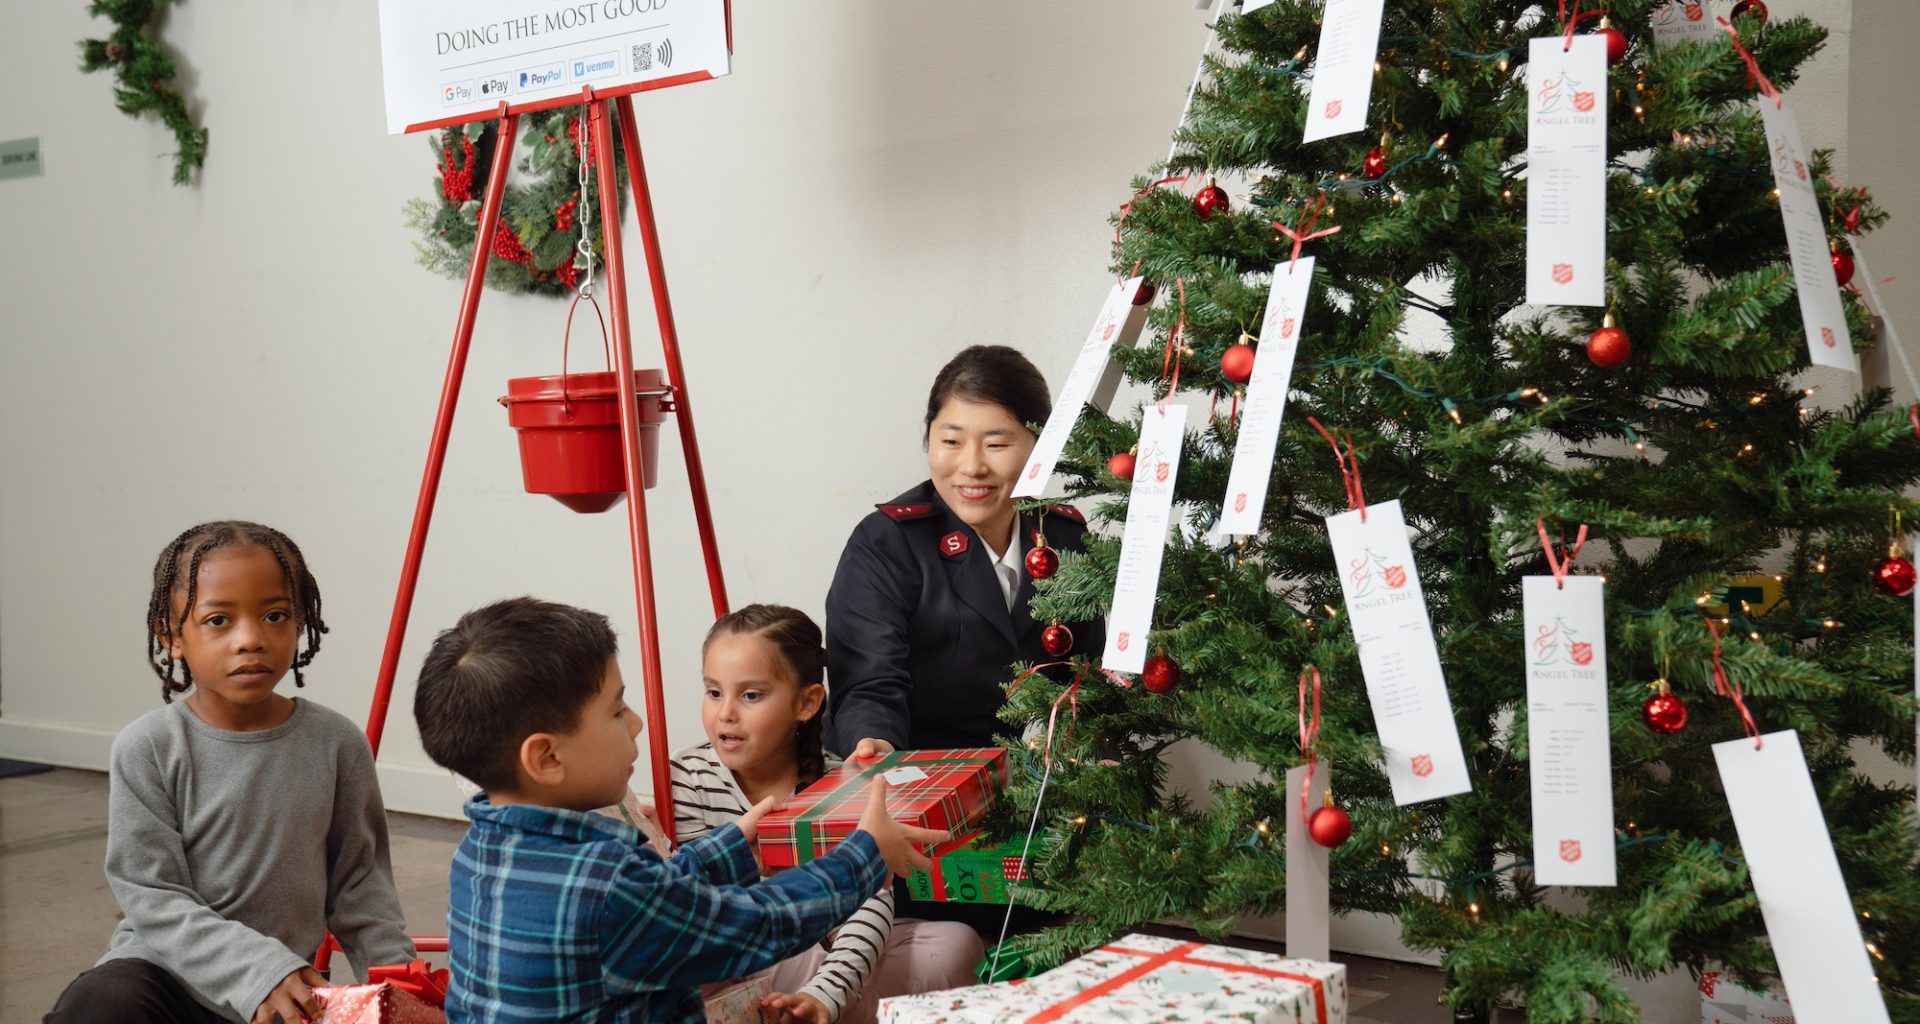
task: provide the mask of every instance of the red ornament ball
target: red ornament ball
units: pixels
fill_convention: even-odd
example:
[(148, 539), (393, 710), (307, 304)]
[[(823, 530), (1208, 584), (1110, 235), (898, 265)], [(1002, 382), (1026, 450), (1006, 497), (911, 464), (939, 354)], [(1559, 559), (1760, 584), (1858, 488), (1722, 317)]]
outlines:
[(1168, 693), (1175, 689), (1180, 680), (1181, 674), (1178, 664), (1169, 656), (1162, 652), (1152, 655), (1145, 661), (1141, 675), (1142, 684), (1150, 692), (1158, 694)]
[(1598, 368), (1610, 370), (1625, 364), (1631, 356), (1631, 344), (1628, 334), (1623, 330), (1609, 323), (1593, 333), (1586, 343), (1586, 352), (1590, 362)]
[(1151, 304), (1157, 294), (1154, 285), (1150, 282), (1143, 281), (1132, 298), (1132, 306), (1146, 306)]
[(1136, 458), (1131, 452), (1123, 452), (1113, 456), (1108, 460), (1107, 467), (1109, 472), (1118, 479), (1129, 481), (1133, 478), (1136, 466)]
[(1680, 731), (1686, 724), (1688, 713), (1685, 704), (1675, 695), (1669, 692), (1655, 694), (1643, 704), (1643, 717), (1650, 730), (1663, 735), (1671, 735)]
[(1606, 46), (1607, 62), (1609, 66), (1617, 65), (1625, 56), (1628, 46), (1628, 40), (1619, 30), (1609, 25), (1600, 29), (1598, 34), (1605, 39)]
[(1916, 585), (1916, 569), (1912, 561), (1904, 557), (1890, 556), (1879, 563), (1875, 568), (1873, 574), (1874, 585), (1881, 593), (1897, 597), (1905, 597), (1913, 593)]
[(1251, 378), (1255, 360), (1255, 350), (1245, 343), (1237, 343), (1225, 349), (1221, 362), (1222, 374), (1230, 381), (1237, 383), (1245, 383)]
[(1855, 272), (1855, 262), (1851, 254), (1836, 249), (1831, 254), (1831, 261), (1838, 285), (1844, 286), (1849, 283)]
[(1200, 190), (1193, 201), (1194, 211), (1204, 220), (1209, 220), (1217, 213), (1227, 210), (1229, 206), (1229, 198), (1224, 189), (1213, 183), (1209, 183), (1206, 187)]
[(1067, 626), (1059, 623), (1053, 623), (1044, 628), (1041, 635), (1042, 647), (1049, 656), (1058, 658), (1067, 655), (1072, 649), (1074, 642), (1073, 634)]
[(1057, 573), (1059, 566), (1058, 556), (1052, 548), (1047, 546), (1038, 546), (1028, 551), (1025, 557), (1026, 570), (1031, 577), (1037, 580), (1049, 579)]
[(1385, 175), (1388, 168), (1387, 155), (1383, 147), (1377, 146), (1368, 151), (1363, 163), (1363, 175), (1370, 180), (1377, 180)]
[(1326, 848), (1334, 848), (1343, 844), (1351, 837), (1353, 826), (1350, 815), (1339, 806), (1327, 805), (1315, 810), (1307, 823), (1308, 832), (1314, 842)]
[(1731, 8), (1731, 19), (1736, 21), (1744, 15), (1751, 13), (1757, 17), (1761, 25), (1765, 25), (1769, 17), (1768, 7), (1763, 0), (1740, 0)]

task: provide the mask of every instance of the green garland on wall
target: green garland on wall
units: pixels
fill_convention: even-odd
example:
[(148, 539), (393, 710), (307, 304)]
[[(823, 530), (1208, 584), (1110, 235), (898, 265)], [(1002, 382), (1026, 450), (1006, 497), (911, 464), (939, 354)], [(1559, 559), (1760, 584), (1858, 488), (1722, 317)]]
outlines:
[(157, 38), (157, 24), (166, 6), (178, 0), (91, 0), (89, 14), (110, 19), (116, 27), (108, 38), (81, 40), (82, 70), (89, 73), (113, 68), (118, 82), (115, 91), (116, 105), (123, 113), (135, 117), (154, 112), (173, 132), (180, 147), (174, 159), (173, 183), (186, 186), (204, 163), (208, 141), (208, 130), (195, 125), (183, 97), (171, 84), (176, 75), (175, 63), (162, 49)]

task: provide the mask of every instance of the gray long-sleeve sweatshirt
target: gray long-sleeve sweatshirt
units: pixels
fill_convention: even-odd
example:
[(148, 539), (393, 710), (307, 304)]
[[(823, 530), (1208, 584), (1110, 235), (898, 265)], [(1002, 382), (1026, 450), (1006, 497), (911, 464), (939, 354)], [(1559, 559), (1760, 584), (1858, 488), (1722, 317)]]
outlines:
[(102, 960), (141, 958), (171, 971), (207, 1007), (234, 1021), (249, 1021), (259, 1004), (286, 976), (307, 964), (330, 928), (357, 969), (413, 959), (392, 877), (386, 819), (366, 738), (348, 718), (297, 697), (289, 721), (265, 731), (235, 732), (210, 727), (181, 702), (153, 710), (128, 726), (113, 742), (106, 876), (124, 914)]

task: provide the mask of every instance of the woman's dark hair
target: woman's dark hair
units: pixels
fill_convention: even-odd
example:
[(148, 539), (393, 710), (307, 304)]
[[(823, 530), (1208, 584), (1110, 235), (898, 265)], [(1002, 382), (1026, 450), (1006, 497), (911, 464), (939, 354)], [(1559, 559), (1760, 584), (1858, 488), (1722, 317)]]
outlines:
[[(790, 670), (800, 690), (824, 683), (827, 658), (821, 629), (804, 613), (787, 605), (751, 604), (735, 610), (717, 621), (703, 642), (702, 653), (718, 637), (725, 635), (751, 635), (763, 638), (773, 644)], [(794, 740), (798, 773), (796, 791), (809, 786), (825, 774), (823, 709), (799, 723)]]
[(618, 644), (608, 618), (596, 612), (526, 597), (504, 600), (470, 611), (437, 636), (424, 661), (414, 695), (414, 714), (425, 753), (436, 763), (463, 776), (491, 794), (512, 790), (517, 783), (519, 750), (527, 737), (535, 733), (570, 733), (579, 727), (582, 713), (603, 686)]
[[(260, 524), (242, 521), (217, 521), (195, 525), (180, 534), (162, 550), (153, 570), (153, 584), (147, 616), (149, 662), (163, 684), (163, 701), (170, 703), (174, 694), (186, 692), (194, 684), (190, 666), (171, 657), (170, 642), (181, 633), (196, 601), (198, 570), (205, 556), (213, 551), (258, 547), (270, 552), (278, 562), (306, 642), (306, 651), (296, 653), (292, 668), (296, 686), (304, 686), (301, 669), (312, 661), (327, 628), (321, 616), (321, 593), (298, 547), (282, 532)], [(172, 597), (184, 590), (184, 599), (179, 616), (172, 615)]]
[(1022, 424), (1044, 424), (1051, 412), (1051, 396), (1044, 376), (1021, 352), (1008, 346), (994, 345), (974, 345), (959, 352), (938, 373), (930, 391), (923, 429), (923, 444), (930, 435), (931, 428), (941, 409), (952, 399), (1000, 405)]

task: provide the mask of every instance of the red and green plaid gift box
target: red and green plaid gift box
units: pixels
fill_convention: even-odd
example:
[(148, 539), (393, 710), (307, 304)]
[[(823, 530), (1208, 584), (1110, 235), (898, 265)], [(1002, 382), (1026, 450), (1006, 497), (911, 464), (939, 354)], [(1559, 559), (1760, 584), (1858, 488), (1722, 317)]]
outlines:
[(832, 771), (791, 799), (785, 808), (767, 815), (759, 824), (758, 841), (763, 863), (768, 867), (789, 867), (817, 859), (854, 832), (868, 802), (872, 778), (889, 777), (888, 813), (898, 821), (954, 832), (977, 824), (1007, 782), (1009, 769), (1005, 750), (998, 748), (966, 748), (950, 750), (899, 751), (872, 761), (846, 764)]

